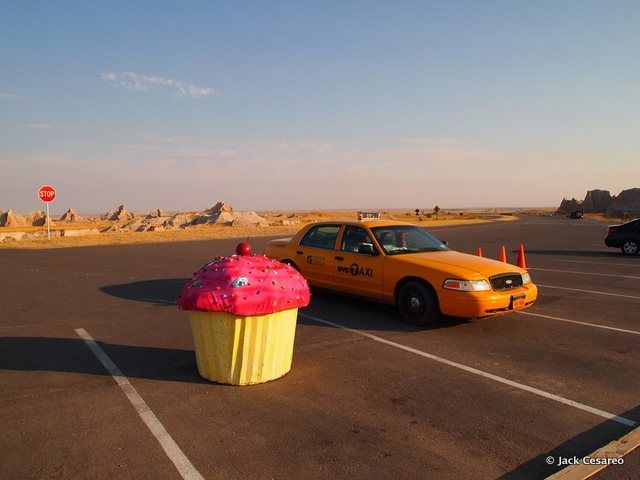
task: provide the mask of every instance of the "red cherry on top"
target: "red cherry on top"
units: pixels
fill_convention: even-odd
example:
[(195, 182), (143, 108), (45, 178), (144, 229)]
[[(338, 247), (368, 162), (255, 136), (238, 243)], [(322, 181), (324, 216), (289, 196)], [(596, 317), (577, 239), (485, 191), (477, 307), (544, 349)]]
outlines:
[(237, 245), (236, 250), (236, 254), (242, 256), (247, 256), (251, 255), (252, 249), (251, 245), (246, 242), (242, 242)]

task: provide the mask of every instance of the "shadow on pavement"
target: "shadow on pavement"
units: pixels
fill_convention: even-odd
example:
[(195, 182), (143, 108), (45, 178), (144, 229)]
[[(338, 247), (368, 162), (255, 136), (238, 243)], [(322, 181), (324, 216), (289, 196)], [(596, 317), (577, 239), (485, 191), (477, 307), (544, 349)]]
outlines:
[[(110, 376), (107, 371), (80, 338), (4, 337), (0, 341), (0, 370), (35, 371), (48, 371)], [(199, 376), (195, 356), (192, 350), (173, 349), (113, 344), (97, 342), (127, 377), (191, 383), (210, 383)]]
[[(428, 327), (415, 327), (402, 322), (394, 306), (314, 288), (312, 292), (312, 298), (310, 306), (303, 309), (303, 313), (337, 323), (349, 328), (368, 330), (407, 332), (421, 331), (426, 329), (447, 328), (467, 322), (469, 320), (445, 317), (435, 325)], [(172, 279), (159, 279), (139, 281), (126, 284), (118, 284), (99, 287), (102, 292), (123, 299), (151, 303), (157, 306), (175, 306), (183, 286), (189, 280), (186, 278), (176, 278)], [(335, 328), (327, 324), (314, 321), (303, 316), (298, 316), (298, 323), (302, 324)]]
[(100, 291), (113, 296), (129, 300), (152, 303), (158, 306), (174, 306), (181, 292), (183, 285), (190, 279), (186, 278), (175, 278), (171, 279), (159, 279), (140, 281), (124, 284), (117, 284), (100, 287)]
[[(314, 288), (312, 292), (312, 300), (309, 306), (302, 310), (301, 313), (339, 324), (345, 327), (359, 330), (389, 332), (416, 332), (451, 327), (462, 324), (467, 323), (468, 319), (445, 317), (432, 326), (426, 327), (416, 327), (403, 322), (395, 306), (341, 294), (326, 290)], [(303, 316), (298, 316), (298, 323), (316, 326), (331, 326), (307, 318)]]
[[(590, 454), (611, 442), (618, 439), (634, 429), (611, 420), (607, 420), (569, 439), (547, 452), (540, 454), (511, 471), (501, 476), (498, 480), (507, 480), (527, 478), (544, 478), (564, 468), (556, 466), (558, 457), (571, 458), (575, 457), (582, 458)], [(640, 405), (618, 415), (637, 422), (640, 418)], [(548, 457), (554, 457), (554, 464), (550, 466), (547, 462)], [(614, 465), (607, 467), (614, 469), (619, 468)]]

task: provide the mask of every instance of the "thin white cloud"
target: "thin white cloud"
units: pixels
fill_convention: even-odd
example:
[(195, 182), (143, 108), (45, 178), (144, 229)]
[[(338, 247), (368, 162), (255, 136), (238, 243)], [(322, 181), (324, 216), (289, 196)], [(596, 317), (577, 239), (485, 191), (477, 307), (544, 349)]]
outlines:
[(22, 124), (22, 127), (30, 129), (34, 129), (36, 130), (53, 128), (53, 125), (44, 123), (28, 123), (26, 124)]
[(107, 83), (113, 86), (126, 89), (144, 92), (157, 87), (162, 87), (172, 89), (176, 97), (204, 97), (214, 95), (215, 91), (213, 89), (204, 87), (198, 87), (183, 81), (165, 77), (153, 77), (131, 72), (116, 73), (110, 72), (101, 74), (103, 80)]
[(26, 100), (27, 98), (23, 96), (8, 93), (4, 92), (0, 92), (0, 100)]

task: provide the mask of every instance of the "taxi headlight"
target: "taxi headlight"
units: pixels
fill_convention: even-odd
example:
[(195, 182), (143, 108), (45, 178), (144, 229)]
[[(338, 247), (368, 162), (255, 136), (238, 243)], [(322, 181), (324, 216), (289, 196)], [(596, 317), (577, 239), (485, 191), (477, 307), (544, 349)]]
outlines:
[(468, 280), (450, 279), (446, 279), (443, 285), (443, 288), (448, 289), (462, 291), (487, 291), (491, 289), (489, 282), (486, 280)]
[(525, 285), (531, 283), (531, 278), (529, 273), (528, 272), (521, 275), (522, 277), (522, 284)]

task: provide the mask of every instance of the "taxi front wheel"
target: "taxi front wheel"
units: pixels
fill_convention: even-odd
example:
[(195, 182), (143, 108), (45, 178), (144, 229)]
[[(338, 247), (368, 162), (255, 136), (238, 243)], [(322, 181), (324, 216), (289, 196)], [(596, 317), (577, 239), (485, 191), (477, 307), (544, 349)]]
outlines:
[(424, 326), (432, 324), (439, 318), (439, 311), (437, 303), (437, 299), (434, 292), (420, 282), (414, 281), (409, 281), (402, 286), (398, 294), (397, 302), (399, 311), (403, 320), (411, 325), (420, 326)]

